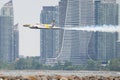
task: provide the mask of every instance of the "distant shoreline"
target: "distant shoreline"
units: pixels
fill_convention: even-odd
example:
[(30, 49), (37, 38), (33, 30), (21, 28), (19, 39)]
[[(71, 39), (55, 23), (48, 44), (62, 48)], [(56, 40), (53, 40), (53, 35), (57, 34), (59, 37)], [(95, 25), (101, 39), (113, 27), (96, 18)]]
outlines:
[(70, 75), (83, 76), (89, 76), (93, 75), (104, 76), (120, 76), (120, 72), (114, 71), (88, 71), (82, 70), (78, 71), (74, 70), (0, 70), (0, 75), (13, 76), (13, 75), (16, 76), (23, 76), (38, 75), (51, 75), (49, 76), (55, 75), (70, 76)]
[[(53, 71), (49, 70), (5, 70), (5, 71), (3, 70), (1, 71), (0, 72), (0, 80), (120, 80), (120, 72), (116, 72), (104, 71), (55, 71), (51, 70)], [(3, 73), (5, 74), (2, 74)], [(33, 74), (30, 74), (31, 73)]]

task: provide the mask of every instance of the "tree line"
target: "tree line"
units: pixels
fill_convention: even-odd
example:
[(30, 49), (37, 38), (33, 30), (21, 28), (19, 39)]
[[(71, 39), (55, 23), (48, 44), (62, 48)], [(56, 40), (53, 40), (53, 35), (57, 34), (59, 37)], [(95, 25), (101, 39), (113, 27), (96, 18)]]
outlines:
[(88, 60), (86, 64), (84, 65), (73, 65), (71, 62), (67, 61), (63, 64), (60, 62), (59, 62), (54, 65), (48, 65), (40, 63), (38, 62), (40, 61), (38, 61), (33, 58), (20, 58), (20, 59), (12, 63), (6, 63), (0, 62), (0, 69), (4, 69), (17, 70), (101, 70), (116, 71), (120, 71), (120, 58), (118, 58), (111, 60), (108, 64), (104, 65), (100, 65), (102, 64), (98, 61)]

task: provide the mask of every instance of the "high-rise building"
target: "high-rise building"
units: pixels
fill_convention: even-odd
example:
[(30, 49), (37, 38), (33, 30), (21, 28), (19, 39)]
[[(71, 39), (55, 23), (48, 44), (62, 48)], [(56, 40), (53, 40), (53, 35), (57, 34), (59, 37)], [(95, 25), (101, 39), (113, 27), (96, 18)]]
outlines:
[[(66, 63), (64, 62), (68, 61), (72, 62), (73, 65), (81, 65), (86, 64), (87, 60), (91, 59), (96, 61), (97, 60), (103, 62), (101, 63), (106, 63), (107, 61), (112, 59), (116, 57), (116, 46), (118, 46), (117, 43), (118, 35), (117, 33), (95, 32), (82, 31), (68, 30), (65, 30), (61, 31), (61, 35), (59, 32), (60, 37), (58, 38), (57, 39), (61, 40), (58, 42), (59, 46), (59, 53), (54, 57), (52, 57), (53, 55), (50, 51), (57, 51), (53, 49), (51, 50), (46, 49), (50, 47), (48, 46), (54, 44), (51, 42), (49, 42), (53, 44), (48, 44), (47, 40), (51, 40), (55, 38), (50, 39), (49, 36), (45, 36), (49, 33), (42, 32), (41, 35), (42, 42), (40, 43), (44, 46), (41, 46), (41, 55), (43, 55), (44, 56), (40, 56), (45, 60), (47, 59), (45, 58), (54, 58), (52, 59), (48, 59), (48, 61), (55, 62), (59, 61), (62, 63)], [(61, 0), (59, 3), (59, 26), (62, 27), (70, 28), (73, 27), (84, 27), (88, 26), (90, 27), (95, 25), (99, 26), (106, 25), (118, 25), (118, 4), (116, 4), (116, 0)], [(45, 8), (42, 12), (43, 16), (42, 14), (42, 20), (46, 19), (49, 20), (46, 16), (51, 15), (47, 13), (48, 10), (45, 11)], [(47, 14), (49, 15), (44, 15)], [(47, 48), (46, 46), (47, 44)], [(52, 56), (50, 56), (51, 54)], [(50, 14), (50, 11), (49, 12)], [(45, 39), (42, 39), (43, 38)], [(52, 46), (51, 47), (52, 49)], [(48, 53), (49, 52), (49, 55)]]
[[(71, 30), (73, 31), (67, 30), (69, 31), (65, 30), (63, 34), (63, 37), (61, 50), (59, 55), (57, 56), (57, 60), (63, 63), (66, 61), (70, 61), (71, 62), (75, 65), (85, 64), (88, 59), (88, 47), (89, 49), (88, 45), (90, 44), (90, 41), (92, 37), (92, 32), (81, 31), (77, 31)], [(67, 5), (66, 12), (65, 21), (64, 26), (67, 27), (82, 27), (94, 25), (94, 5), (93, 0), (67, 0), (67, 2), (66, 7)]]
[[(59, 10), (59, 27), (65, 27), (65, 20), (66, 16), (67, 2), (69, 0), (61, 0), (59, 3), (59, 8), (58, 6)], [(60, 53), (62, 46), (63, 36), (64, 30), (60, 29), (62, 30), (59, 30), (59, 51), (57, 55)]]
[(120, 26), (120, 0), (118, 0), (116, 1), (119, 7), (119, 8), (118, 12), (119, 10), (118, 15), (119, 20), (118, 18), (119, 24)]
[[(108, 32), (97, 32), (95, 33), (96, 41), (95, 40), (96, 44), (95, 46), (98, 48), (96, 48), (97, 60), (103, 63), (107, 63), (110, 60), (117, 57), (116, 54), (116, 46), (118, 38), (118, 34), (115, 32), (112, 33)], [(95, 23), (97, 26), (101, 26), (106, 25), (106, 26), (113, 25), (113, 26), (118, 25), (118, 3), (117, 5), (115, 0), (102, 0), (100, 1), (96, 0), (95, 3)]]
[[(14, 37), (16, 38), (18, 38), (14, 36), (14, 21), (13, 8), (12, 0), (11, 0), (5, 4), (4, 5), (1, 9), (0, 14), (0, 60), (4, 62), (11, 62), (15, 61), (15, 60), (18, 56), (18, 53), (14, 53), (14, 44), (17, 44), (15, 43), (14, 42)], [(13, 56), (16, 55), (17, 55), (17, 56)], [(18, 47), (17, 45), (16, 47)], [(18, 42), (17, 43), (18, 45)]]
[[(47, 30), (40, 30), (40, 46), (41, 60), (44, 62), (42, 63), (46, 62), (46, 59), (49, 58), (53, 58), (56, 54), (56, 53), (59, 49), (59, 31), (58, 30), (54, 30), (51, 29)], [(55, 24), (57, 27), (58, 23), (58, 7), (56, 6), (44, 6), (41, 12), (40, 18), (40, 22), (43, 24), (51, 24), (53, 20), (55, 20)]]
[(12, 60), (17, 60), (15, 59), (19, 58), (19, 30), (18, 26), (19, 28), (18, 24), (18, 23), (14, 25), (13, 30), (13, 44), (14, 48), (13, 46), (14, 50), (13, 48), (14, 52), (13, 50), (14, 54), (13, 57), (14, 59)]
[[(94, 32), (80, 31), (75, 31), (71, 30), (73, 31), (64, 31), (63, 35), (63, 39), (62, 44), (61, 51), (57, 58), (58, 60), (64, 63), (65, 61), (69, 61), (76, 65), (79, 64), (85, 64), (88, 59), (97, 60), (101, 61), (102, 62), (107, 62), (107, 61), (116, 57), (116, 42), (118, 37), (117, 33)], [(99, 26), (106, 25), (118, 25), (118, 5), (117, 5), (115, 0), (96, 0), (94, 4), (94, 1), (92, 0), (68, 0), (66, 6), (67, 4), (66, 13), (65, 23), (65, 27), (83, 27), (95, 25), (101, 25)]]
[[(120, 48), (119, 50), (120, 44), (120, 32), (118, 32), (118, 35), (119, 39), (118, 37), (117, 48), (117, 54), (119, 58), (120, 56)], [(118, 24), (120, 27), (120, 0), (117, 0), (117, 4), (119, 5), (119, 9), (118, 12), (119, 10), (118, 15)]]
[[(117, 44), (116, 49), (116, 57), (119, 58), (120, 58), (120, 48), (119, 50), (120, 46), (120, 40), (119, 40), (115, 43)], [(119, 34), (120, 36), (120, 33)]]
[(73, 0), (75, 1), (71, 0), (68, 0), (67, 5), (66, 19), (64, 20), (66, 20), (65, 25), (74, 25), (71, 27), (78, 27), (76, 26), (82, 27), (94, 25), (94, 5), (93, 0), (83, 0), (85, 1), (81, 0)]
[(112, 33), (108, 32), (97, 32), (95, 33), (96, 35), (96, 43), (97, 51), (96, 49), (97, 53), (96, 51), (97, 55), (97, 60), (103, 63), (107, 63), (108, 61), (113, 59), (117, 57), (116, 53), (117, 54), (116, 48), (118, 47), (116, 47), (117, 45), (118, 36), (116, 32)]
[(59, 3), (59, 8), (58, 6), (59, 10), (59, 25), (60, 27), (64, 27), (65, 26), (65, 22), (66, 14), (67, 2), (69, 0), (61, 0)]
[(103, 3), (116, 3), (116, 0), (99, 0)]
[(118, 4), (114, 3), (114, 0), (113, 0), (113, 4), (112, 2), (105, 2), (105, 3), (101, 1), (95, 1), (95, 24), (98, 25), (118, 25)]

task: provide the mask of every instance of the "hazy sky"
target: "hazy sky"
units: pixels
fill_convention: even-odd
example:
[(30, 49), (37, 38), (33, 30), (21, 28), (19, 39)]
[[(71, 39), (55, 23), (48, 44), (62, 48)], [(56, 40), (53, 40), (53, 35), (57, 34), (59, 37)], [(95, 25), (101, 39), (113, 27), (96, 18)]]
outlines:
[[(19, 23), (20, 36), (19, 47), (19, 51), (20, 55), (29, 56), (39, 56), (40, 54), (40, 30), (30, 30), (32, 29), (22, 27), (23, 24), (30, 23), (38, 23), (40, 18), (40, 11), (42, 8), (42, 6), (49, 6), (54, 5), (52, 6), (57, 5), (58, 5), (58, 1), (60, 0), (13, 0), (14, 12), (14, 24), (17, 23)], [(0, 0), (0, 7), (5, 3), (10, 0)]]

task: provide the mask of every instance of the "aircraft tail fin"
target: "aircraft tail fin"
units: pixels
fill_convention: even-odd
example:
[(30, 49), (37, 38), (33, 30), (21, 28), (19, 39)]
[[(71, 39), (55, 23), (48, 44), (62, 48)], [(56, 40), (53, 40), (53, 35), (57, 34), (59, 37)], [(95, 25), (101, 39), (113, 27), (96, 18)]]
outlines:
[(51, 26), (52, 25), (51, 27), (54, 27), (55, 25), (55, 20), (52, 20)]

